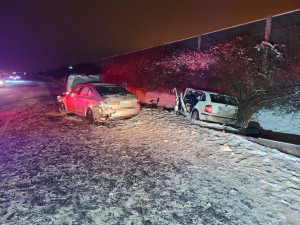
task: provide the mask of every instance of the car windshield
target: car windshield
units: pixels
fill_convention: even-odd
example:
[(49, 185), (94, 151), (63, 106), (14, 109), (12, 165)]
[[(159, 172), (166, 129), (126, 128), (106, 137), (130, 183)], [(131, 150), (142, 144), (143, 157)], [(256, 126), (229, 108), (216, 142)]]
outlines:
[(125, 95), (130, 93), (125, 89), (119, 86), (94, 86), (97, 91), (101, 96), (110, 95)]
[(225, 104), (229, 105), (238, 106), (238, 100), (237, 102), (236, 98), (222, 95), (214, 94), (210, 94), (211, 100), (212, 102), (216, 103)]

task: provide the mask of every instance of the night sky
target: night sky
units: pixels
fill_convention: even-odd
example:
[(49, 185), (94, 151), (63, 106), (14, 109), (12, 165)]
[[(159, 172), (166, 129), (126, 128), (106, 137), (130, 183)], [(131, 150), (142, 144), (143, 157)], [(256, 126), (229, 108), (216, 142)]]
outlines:
[(233, 26), (274, 15), (298, 9), (300, 8), (300, 0), (211, 0), (205, 1), (181, 0), (109, 0), (105, 1), (99, 0), (92, 1), (62, 0), (0, 0), (0, 72), (24, 71), (31, 72), (40, 70), (56, 68), (63, 65), (69, 65), (93, 61), (102, 58), (163, 44)]

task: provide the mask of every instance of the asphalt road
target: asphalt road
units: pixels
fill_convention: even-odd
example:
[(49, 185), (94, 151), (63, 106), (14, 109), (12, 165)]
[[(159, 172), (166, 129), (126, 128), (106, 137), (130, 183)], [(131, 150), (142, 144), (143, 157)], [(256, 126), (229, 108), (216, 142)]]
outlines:
[(300, 218), (299, 204), (300, 200), (300, 159), (250, 142), (241, 137), (199, 127), (183, 118), (162, 110), (143, 109), (140, 115), (132, 119), (97, 125), (88, 125), (84, 118), (76, 116), (63, 116), (57, 111), (55, 97), (64, 90), (59, 85), (45, 82), (20, 81), (7, 83), (7, 87), (0, 89), (0, 224), (22, 225), (31, 224), (295, 224), (299, 224)]

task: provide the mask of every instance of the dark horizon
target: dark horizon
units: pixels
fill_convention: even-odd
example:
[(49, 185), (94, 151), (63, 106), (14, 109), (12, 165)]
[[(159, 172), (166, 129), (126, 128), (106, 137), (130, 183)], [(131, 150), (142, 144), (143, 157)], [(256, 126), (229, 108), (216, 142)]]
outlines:
[(134, 0), (129, 2), (125, 1), (110, 2), (102, 1), (60, 1), (42, 2), (37, 0), (27, 1), (10, 0), (10, 1), (0, 0), (2, 11), (1, 15), (0, 56), (0, 72), (10, 72), (14, 71), (27, 72), (58, 68), (62, 66), (74, 65), (80, 63), (85, 63), (108, 57), (164, 44), (198, 35), (265, 18), (269, 15), (275, 15), (299, 9), (300, 2), (293, 0), (285, 1), (238, 1), (232, 0), (222, 1), (212, 0), (208, 2), (202, 1), (142, 1)]

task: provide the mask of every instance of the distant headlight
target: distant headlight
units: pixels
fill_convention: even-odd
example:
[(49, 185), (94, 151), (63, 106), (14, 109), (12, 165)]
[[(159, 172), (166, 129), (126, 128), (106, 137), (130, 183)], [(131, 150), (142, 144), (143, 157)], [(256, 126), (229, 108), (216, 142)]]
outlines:
[(13, 78), (13, 76), (11, 76), (8, 78)]
[(0, 80), (0, 85), (4, 84), (4, 81), (2, 80)]

